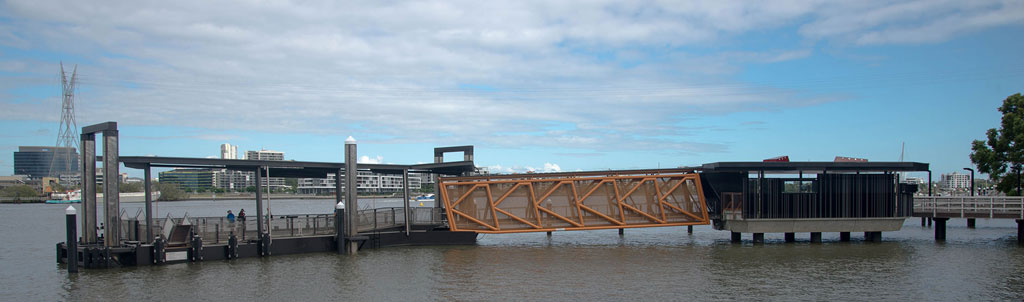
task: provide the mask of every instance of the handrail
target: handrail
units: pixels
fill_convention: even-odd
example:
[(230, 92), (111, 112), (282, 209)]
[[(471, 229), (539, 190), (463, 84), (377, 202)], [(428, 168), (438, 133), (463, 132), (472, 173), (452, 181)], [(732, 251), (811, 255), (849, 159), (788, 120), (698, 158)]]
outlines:
[(992, 196), (919, 196), (914, 198), (914, 213), (930, 213), (933, 217), (938, 215), (956, 217), (975, 217), (986, 214), (990, 218), (996, 218), (997, 215), (1006, 218), (1011, 215), (1020, 219), (1024, 219), (1024, 197)]
[[(148, 227), (156, 234), (162, 234), (164, 223), (167, 219), (187, 219), (193, 226), (193, 230), (208, 244), (225, 243), (231, 233), (235, 234), (241, 241), (258, 238), (256, 223), (254, 219), (243, 221), (237, 220), (233, 222), (228, 221), (225, 216), (209, 217), (191, 217), (173, 218), (169, 216), (165, 218), (153, 218), (153, 225), (147, 227), (144, 220), (130, 219), (123, 221), (136, 221), (142, 230)], [(335, 234), (334, 223), (334, 213), (330, 214), (307, 214), (275, 215), (269, 226), (275, 237), (294, 237), (331, 235)], [(386, 208), (360, 210), (357, 214), (359, 232), (374, 232), (379, 230), (405, 226), (404, 207)], [(416, 207), (411, 209), (409, 219), (411, 225), (422, 226), (431, 226), (444, 225), (443, 217), (439, 208)], [(125, 233), (124, 238), (129, 238), (129, 223), (122, 223), (123, 227), (121, 231)]]

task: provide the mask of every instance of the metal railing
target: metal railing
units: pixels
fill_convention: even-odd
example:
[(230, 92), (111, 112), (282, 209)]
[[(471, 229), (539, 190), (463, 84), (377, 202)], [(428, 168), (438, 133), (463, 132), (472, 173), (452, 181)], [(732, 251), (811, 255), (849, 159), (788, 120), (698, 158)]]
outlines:
[[(233, 232), (240, 241), (258, 239), (256, 219), (250, 216), (246, 221), (229, 222), (226, 217), (214, 217), (155, 218), (151, 229), (154, 236), (166, 234), (164, 228), (167, 219), (171, 219), (171, 225), (177, 226), (184, 224), (192, 225), (192, 230), (202, 238), (205, 244), (225, 243)], [(274, 215), (270, 221), (268, 229), (272, 236), (276, 238), (335, 235), (334, 214), (302, 214), (300, 215)], [(358, 232), (372, 232), (384, 229), (405, 226), (404, 209), (400, 207), (360, 210), (358, 214)], [(438, 208), (410, 208), (410, 224), (416, 226), (436, 226), (444, 224), (442, 210)], [(121, 231), (124, 239), (145, 241), (146, 227), (144, 220), (126, 219), (122, 221)]]
[[(366, 232), (397, 227), (404, 226), (405, 224), (404, 208), (400, 207), (395, 207), (391, 208), (383, 208), (360, 210), (358, 214), (358, 232)], [(415, 208), (410, 208), (410, 225), (418, 226), (433, 225), (443, 225), (443, 220), (442, 209), (438, 208), (428, 208), (419, 207)]]
[(917, 214), (930, 214), (933, 216), (958, 217), (962, 218), (966, 217), (977, 218), (981, 217), (996, 218), (1011, 218), (1024, 219), (1024, 197), (988, 196), (918, 196), (914, 198), (914, 212)]

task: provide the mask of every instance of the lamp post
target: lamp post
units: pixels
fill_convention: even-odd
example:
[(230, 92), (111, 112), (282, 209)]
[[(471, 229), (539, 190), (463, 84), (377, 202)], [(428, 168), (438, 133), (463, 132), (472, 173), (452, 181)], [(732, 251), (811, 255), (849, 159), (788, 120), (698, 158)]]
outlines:
[[(971, 179), (970, 177), (971, 185), (971, 197), (975, 196), (974, 177), (974, 172), (975, 172), (973, 168), (962, 168), (971, 172)], [(976, 220), (972, 218), (968, 218), (970, 219), (967, 219), (967, 227), (970, 228), (975, 228), (976, 222)]]
[(971, 175), (971, 196), (975, 196), (975, 185), (974, 176), (975, 170), (972, 168), (963, 168), (963, 170), (967, 170), (970, 171)]

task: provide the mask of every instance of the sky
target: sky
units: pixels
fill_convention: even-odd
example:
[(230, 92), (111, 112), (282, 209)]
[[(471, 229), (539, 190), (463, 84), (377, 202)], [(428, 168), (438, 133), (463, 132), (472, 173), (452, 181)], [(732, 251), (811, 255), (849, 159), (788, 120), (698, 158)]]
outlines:
[[(475, 163), (495, 173), (664, 168), (724, 161), (757, 161), (786, 154), (794, 161), (832, 161), (836, 155), (874, 160), (930, 162), (934, 177), (970, 166), (970, 144), (1000, 123), (998, 108), (1005, 98), (1024, 89), (1024, 1), (453, 1), (221, 1), (82, 1), (0, 0), (0, 176), (13, 174), (13, 154), (18, 146), (55, 144), (61, 115), (60, 64), (69, 74), (77, 67), (76, 126), (118, 121), (121, 155), (216, 157), (221, 143), (237, 144), (239, 150), (281, 150), (289, 160), (342, 162), (345, 137), (355, 137), (363, 162), (411, 164), (431, 161), (434, 146), (475, 145)], [(142, 170), (123, 169), (135, 176)]]

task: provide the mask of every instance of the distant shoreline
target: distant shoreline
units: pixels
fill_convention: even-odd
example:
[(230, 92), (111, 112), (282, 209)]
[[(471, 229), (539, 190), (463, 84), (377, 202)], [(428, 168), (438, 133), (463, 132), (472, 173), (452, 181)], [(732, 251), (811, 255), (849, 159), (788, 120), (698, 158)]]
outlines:
[[(164, 202), (199, 200), (255, 200), (255, 194), (220, 194), (201, 193), (197, 194), (188, 194), (187, 198), (179, 200), (157, 200), (155, 197), (153, 201)], [(47, 197), (27, 197), (25, 198), (0, 198), (0, 204), (37, 204), (46, 203)], [(334, 199), (336, 196), (328, 195), (289, 194), (271, 194), (270, 199)], [(362, 195), (358, 197), (362, 199), (391, 198), (403, 198), (400, 196), (396, 197), (389, 195)], [(138, 201), (136, 196), (129, 197), (122, 196), (120, 202), (125, 203), (135, 203), (144, 202), (144, 199)], [(421, 193), (411, 194), (411, 198), (417, 196)], [(102, 197), (98, 197), (97, 200), (102, 200)]]

